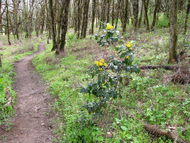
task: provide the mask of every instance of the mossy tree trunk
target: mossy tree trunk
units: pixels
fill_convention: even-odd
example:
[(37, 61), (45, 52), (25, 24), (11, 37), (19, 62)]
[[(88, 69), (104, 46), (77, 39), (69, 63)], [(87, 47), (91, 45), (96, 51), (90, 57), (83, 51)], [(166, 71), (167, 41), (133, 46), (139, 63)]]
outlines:
[(32, 0), (31, 4), (29, 4), (30, 8), (30, 14), (29, 12), (30, 17), (29, 15), (29, 22), (28, 24), (29, 28), (29, 32), (28, 30), (30, 39), (32, 34), (33, 28), (33, 12), (35, 8), (34, 6), (35, 0)]
[(99, 0), (96, 0), (96, 11), (97, 17), (96, 24), (96, 28), (98, 28), (100, 21), (101, 14), (100, 13), (100, 6), (99, 2), (100, 4)]
[(42, 6), (41, 13), (42, 18), (40, 22), (40, 26), (41, 24), (40, 29), (40, 33), (43, 34), (45, 23), (45, 17), (46, 11), (45, 6)]
[(152, 26), (151, 24), (151, 29), (153, 29), (155, 27), (157, 15), (158, 10), (161, 3), (161, 0), (155, 0), (155, 7), (153, 17)]
[(8, 4), (7, 0), (6, 1), (6, 11), (7, 9), (6, 14), (6, 19), (7, 25), (6, 23), (7, 32), (7, 36), (9, 45), (11, 45), (10, 38), (10, 32), (9, 19), (9, 13)]
[(133, 22), (135, 23), (133, 23), (135, 31), (136, 31), (138, 24), (138, 20), (139, 6), (139, 0), (133, 0), (132, 5), (133, 3)]
[(18, 16), (19, 3), (21, 2), (12, 0), (13, 4), (13, 17), (14, 23), (13, 30), (13, 34), (16, 35), (16, 36), (19, 41), (19, 29)]
[(35, 26), (35, 28), (36, 36), (39, 37), (40, 23), (39, 24), (40, 18), (40, 13), (38, 12), (36, 12)]
[(114, 22), (115, 16), (114, 11), (115, 13), (115, 0), (112, 0), (112, 26), (114, 26)]
[(86, 37), (86, 33), (87, 29), (88, 19), (89, 5), (90, 0), (84, 0), (83, 7), (83, 20), (81, 32), (81, 38), (85, 38)]
[(187, 23), (188, 17), (190, 10), (190, 0), (188, 0), (188, 3), (186, 12), (186, 16), (184, 30), (184, 35), (187, 31)]
[(24, 9), (23, 14), (26, 19), (23, 25), (23, 29), (24, 28), (26, 33), (25, 38), (28, 38), (29, 36), (28, 23), (28, 10), (27, 5), (25, 0), (23, 0), (23, 5)]
[(106, 20), (108, 24), (110, 21), (110, 6), (111, 0), (107, 0), (107, 20)]
[(48, 8), (49, 10), (48, 6), (48, 2), (49, 1), (45, 0), (45, 2), (46, 6), (45, 4), (46, 10), (46, 29), (48, 32), (47, 40), (47, 44), (49, 44), (49, 40), (51, 37), (51, 33), (53, 33), (49, 31), (53, 31), (51, 29), (51, 25), (49, 21), (52, 21), (49, 19), (51, 19), (49, 15), (49, 13)]
[(148, 10), (149, 0), (143, 0), (142, 3), (143, 1), (144, 10), (145, 14), (144, 12), (145, 16), (146, 29), (148, 32), (149, 28), (149, 23), (148, 14)]
[(2, 21), (2, 15), (1, 11), (2, 7), (2, 0), (0, 0), (0, 32), (2, 32), (2, 25), (1, 27)]
[(141, 0), (140, 15), (138, 21), (138, 28), (140, 28), (142, 19), (143, 11), (144, 8), (143, 7), (142, 1), (144, 0)]
[(122, 10), (121, 17), (122, 31), (122, 32), (126, 32), (126, 28), (128, 17), (128, 0), (122, 0), (121, 3)]
[(77, 35), (77, 39), (81, 38), (80, 37), (81, 26), (82, 12), (82, 0), (76, 0), (77, 4), (78, 2), (77, 9), (77, 15), (76, 13), (77, 19), (76, 17), (77, 21), (76, 24), (77, 28), (76, 26)]
[(120, 14), (121, 4), (121, 0), (118, 0), (117, 5), (116, 17), (115, 18), (116, 20), (115, 25), (115, 29), (117, 29), (119, 16)]
[(67, 30), (68, 24), (68, 18), (69, 12), (70, 0), (65, 0), (63, 4), (63, 7), (61, 8), (64, 8), (64, 14), (62, 23), (61, 32), (62, 30), (61, 34), (60, 47), (60, 52), (64, 52), (65, 43)]
[(92, 3), (92, 19), (91, 30), (91, 34), (94, 34), (94, 23), (95, 19), (96, 7), (96, 0), (93, 0)]
[(101, 22), (105, 22), (106, 20), (106, 0), (101, 0), (101, 11), (100, 9), (101, 16), (100, 21), (101, 21), (99, 25), (99, 29), (103, 28), (102, 27), (102, 26)]
[[(49, 6), (51, 18), (52, 35), (53, 41), (53, 46), (52, 51), (56, 51), (55, 54), (57, 55), (64, 51), (66, 36), (68, 24), (68, 19), (70, 3), (70, 0), (62, 0), (61, 3), (56, 3), (56, 1), (55, 0), (53, 4), (53, 0), (49, 0)], [(56, 23), (55, 24), (55, 21), (58, 22)], [(57, 24), (57, 27), (56, 29), (56, 25)], [(54, 8), (55, 6), (55, 10)]]
[(177, 45), (177, 11), (178, 1), (176, 0), (171, 0), (170, 9), (170, 42), (169, 55), (169, 59), (168, 63), (173, 63), (178, 61), (177, 58), (177, 49), (176, 51)]
[(52, 34), (53, 44), (52, 51), (56, 51), (55, 50), (57, 51), (58, 50), (56, 38), (56, 31), (55, 20), (54, 13), (53, 4), (53, 0), (49, 0), (49, 5), (51, 20), (51, 24)]

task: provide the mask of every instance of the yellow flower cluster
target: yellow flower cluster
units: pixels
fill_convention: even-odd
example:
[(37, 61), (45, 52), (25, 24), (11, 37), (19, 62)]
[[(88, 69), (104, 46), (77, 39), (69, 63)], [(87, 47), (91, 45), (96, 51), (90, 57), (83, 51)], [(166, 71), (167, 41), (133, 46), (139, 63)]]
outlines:
[(129, 59), (129, 56), (126, 56), (126, 59)]
[(123, 44), (129, 49), (132, 50), (132, 48), (133, 44), (129, 41), (128, 40), (127, 44)]
[(114, 28), (113, 26), (108, 23), (105, 29), (108, 30), (110, 30)]
[(99, 60), (101, 61), (95, 61), (95, 65), (98, 66), (100, 66), (99, 70), (102, 71), (102, 66), (105, 66), (106, 68), (107, 64), (108, 63), (104, 63), (104, 59)]

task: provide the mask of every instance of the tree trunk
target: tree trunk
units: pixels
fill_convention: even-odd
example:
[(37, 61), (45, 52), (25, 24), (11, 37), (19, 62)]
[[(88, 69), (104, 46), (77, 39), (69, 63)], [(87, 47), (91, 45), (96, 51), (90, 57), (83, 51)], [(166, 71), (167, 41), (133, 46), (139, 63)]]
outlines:
[(126, 27), (128, 16), (128, 0), (122, 0), (122, 11), (121, 16), (122, 28), (122, 32), (126, 32)]
[(39, 24), (40, 16), (39, 12), (36, 12), (36, 17), (35, 24), (35, 28), (36, 36), (39, 37), (40, 23)]
[(114, 4), (115, 0), (113, 0), (112, 3), (112, 26), (114, 26), (115, 14), (114, 15), (115, 10), (114, 12), (115, 8), (115, 2)]
[(133, 22), (135, 30), (136, 31), (138, 24), (137, 26), (138, 22), (138, 17), (139, 9), (138, 11), (139, 7), (139, 0), (133, 0), (133, 9), (134, 23)]
[(117, 29), (118, 21), (120, 13), (120, 10), (121, 0), (118, 0), (117, 7), (116, 22), (115, 25), (115, 29)]
[(95, 7), (96, 11), (95, 18), (95, 27), (98, 28), (99, 24), (99, 22), (98, 24), (100, 16), (99, 9), (99, 0), (96, 0), (96, 3)]
[(178, 61), (177, 58), (177, 53), (176, 49), (177, 45), (177, 7), (178, 3), (177, 0), (171, 0), (170, 9), (170, 42), (169, 55), (169, 59), (168, 63), (173, 63)]
[(140, 14), (138, 22), (138, 28), (140, 28), (142, 19), (143, 10), (143, 6), (142, 2), (143, 0), (141, 2), (141, 7)]
[(29, 37), (31, 38), (32, 33), (33, 29), (33, 18), (34, 4), (35, 0), (32, 0), (30, 7), (32, 10), (29, 11), (31, 11), (29, 19), (29, 24), (28, 22), (29, 28)]
[(26, 1), (24, 0), (23, 0), (24, 14), (23, 15), (25, 16), (26, 20), (24, 24), (23, 25), (24, 29), (25, 28), (26, 33), (25, 38), (28, 38), (29, 36), (28, 23), (28, 12), (27, 14), (28, 9), (26, 5)]
[(106, 20), (106, 15), (105, 17), (106, 11), (105, 13), (106, 9), (106, 0), (101, 0), (101, 10), (100, 11), (101, 15), (100, 22), (101, 20), (99, 27), (100, 30), (102, 27), (102, 26), (101, 22), (105, 22)]
[(190, 0), (188, 0), (188, 3), (186, 12), (186, 16), (184, 30), (184, 35), (187, 31), (187, 23), (188, 17), (190, 10)]
[(2, 31), (2, 25), (1, 27), (2, 21), (2, 16), (1, 11), (2, 5), (2, 1), (0, 0), (0, 34)]
[(81, 34), (81, 38), (85, 38), (86, 36), (87, 26), (88, 22), (88, 18), (89, 4), (90, 0), (84, 0), (83, 9), (83, 20)]
[(53, 0), (49, 0), (49, 6), (51, 18), (51, 23), (52, 31), (53, 45), (52, 51), (56, 51), (55, 50), (57, 51), (58, 49), (56, 39), (56, 29), (55, 25), (54, 21), (55, 23), (54, 18), (55, 20), (54, 15), (53, 4)]
[[(64, 1), (63, 0), (62, 5), (60, 8), (59, 14), (58, 15), (59, 17), (57, 21), (57, 43), (56, 43), (58, 48), (59, 48), (60, 51), (60, 46), (59, 46), (61, 42), (61, 38), (60, 37), (62, 27), (64, 24), (68, 24), (66, 23), (64, 23), (65, 13), (62, 12), (65, 12), (66, 6), (66, 2)], [(60, 54), (58, 52), (57, 50), (57, 54)], [(55, 5), (56, 9), (57, 9), (57, 8)]]
[(156, 0), (155, 3), (155, 7), (153, 17), (153, 23), (152, 21), (151, 29), (153, 29), (155, 27), (157, 14), (161, 1), (162, 0)]
[(107, 23), (111, 22), (110, 21), (110, 2), (111, 4), (110, 0), (107, 0)]
[(16, 1), (12, 0), (13, 4), (13, 12), (14, 10), (13, 17), (14, 22), (13, 31), (14, 35), (16, 35), (16, 36), (19, 41), (19, 29), (18, 16), (19, 2), (20, 1)]
[(77, 4), (78, 0), (75, 0), (73, 3), (73, 8), (74, 10), (73, 15), (74, 19), (73, 17), (74, 22), (73, 20), (74, 24), (74, 31), (76, 35), (77, 31), (77, 18), (78, 12), (77, 11), (78, 5)]
[(143, 0), (144, 9), (145, 13), (144, 12), (145, 16), (146, 29), (148, 32), (149, 28), (149, 24), (148, 13), (148, 8), (149, 0)]
[(46, 5), (46, 12), (47, 10), (46, 15), (46, 27), (48, 31), (47, 44), (49, 44), (49, 40), (51, 36), (51, 33), (52, 29), (51, 31), (50, 20), (51, 22), (49, 15), (48, 7), (48, 3), (47, 0), (45, 1)]
[(81, 23), (81, 18), (82, 14), (81, 16), (82, 10), (82, 0), (78, 0), (78, 8), (77, 21), (77, 39), (80, 38)]
[(44, 7), (43, 7), (41, 11), (42, 18), (41, 21), (40, 25), (41, 23), (41, 28), (40, 33), (43, 34), (45, 22), (45, 15), (46, 11)]
[(91, 34), (94, 34), (94, 22), (95, 18), (96, 6), (96, 0), (93, 0), (92, 3), (92, 21), (91, 30)]
[(10, 38), (10, 33), (9, 20), (9, 13), (8, 4), (7, 0), (6, 1), (6, 9), (7, 9), (6, 13), (6, 17), (7, 25), (6, 24), (7, 28), (7, 36), (9, 45), (11, 45)]
[(68, 20), (69, 10), (70, 0), (65, 0), (64, 4), (65, 3), (64, 14), (61, 30), (62, 30), (60, 44), (60, 52), (64, 52), (64, 48), (65, 44), (66, 36), (68, 24)]
[(186, 0), (178, 0), (178, 9), (179, 11), (183, 10), (184, 1)]

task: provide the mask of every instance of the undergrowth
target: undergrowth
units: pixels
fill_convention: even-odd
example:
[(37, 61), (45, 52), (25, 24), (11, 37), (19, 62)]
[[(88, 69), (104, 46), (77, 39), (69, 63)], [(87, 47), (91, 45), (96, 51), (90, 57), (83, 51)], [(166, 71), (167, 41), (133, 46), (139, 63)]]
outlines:
[[(53, 105), (53, 110), (58, 114), (52, 122), (55, 128), (54, 133), (58, 138), (53, 141), (62, 142), (133, 142), (138, 143), (142, 142), (147, 143), (166, 142), (170, 143), (173, 142), (165, 137), (157, 137), (148, 133), (143, 127), (143, 125), (138, 119), (146, 123), (154, 125), (160, 125), (162, 129), (168, 130), (168, 127), (174, 127), (176, 132), (180, 138), (186, 141), (190, 141), (190, 108), (189, 87), (185, 85), (181, 85), (172, 83), (169, 77), (175, 72), (172, 71), (158, 70), (145, 70), (138, 74), (132, 73), (130, 79), (125, 79), (124, 84), (121, 91), (123, 96), (122, 99), (116, 99), (106, 106), (103, 111), (103, 115), (96, 118), (94, 118), (81, 106), (85, 104), (85, 100), (98, 100), (94, 97), (80, 93), (80, 89), (92, 81), (88, 73), (89, 68), (93, 65), (95, 60), (101, 60), (104, 51), (109, 51), (108, 55), (115, 54), (112, 47), (105, 50), (104, 48), (99, 48), (99, 51), (93, 51), (97, 45), (86, 39), (75, 42), (72, 47), (66, 47), (68, 53), (63, 57), (56, 56), (51, 50), (52, 44), (47, 45), (47, 50), (34, 58), (34, 62), (37, 72), (41, 73), (44, 79), (49, 85), (48, 91), (52, 94), (55, 100)], [(159, 30), (154, 33), (144, 33), (134, 40), (137, 46), (142, 47), (135, 51), (136, 57), (134, 63), (138, 65), (148, 65), (153, 64), (157, 65), (162, 64), (167, 64), (168, 46), (167, 40), (169, 35), (166, 33), (164, 36)], [(129, 112), (133, 117), (129, 116), (126, 112)], [(130, 39), (127, 36), (123, 39)], [(89, 44), (91, 48), (83, 48), (85, 47), (89, 47)]]

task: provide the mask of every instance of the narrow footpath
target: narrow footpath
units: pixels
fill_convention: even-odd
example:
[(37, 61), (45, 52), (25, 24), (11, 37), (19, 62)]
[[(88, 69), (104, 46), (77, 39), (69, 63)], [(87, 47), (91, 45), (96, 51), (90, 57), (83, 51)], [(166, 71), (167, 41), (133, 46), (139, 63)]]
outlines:
[(16, 77), (14, 87), (15, 92), (16, 90), (16, 95), (17, 97), (15, 110), (16, 112), (16, 116), (11, 120), (12, 126), (10, 130), (6, 133), (5, 138), (3, 142), (8, 143), (52, 143), (53, 139), (51, 129), (50, 119), (48, 116), (49, 107), (48, 107), (50, 102), (51, 96), (46, 93), (47, 86), (41, 78), (39, 74), (35, 73), (35, 68), (32, 63), (33, 56), (34, 56), (40, 53), (46, 49), (45, 44), (44, 42), (41, 42), (38, 47), (38, 51), (31, 55), (27, 56), (14, 64), (15, 68)]

